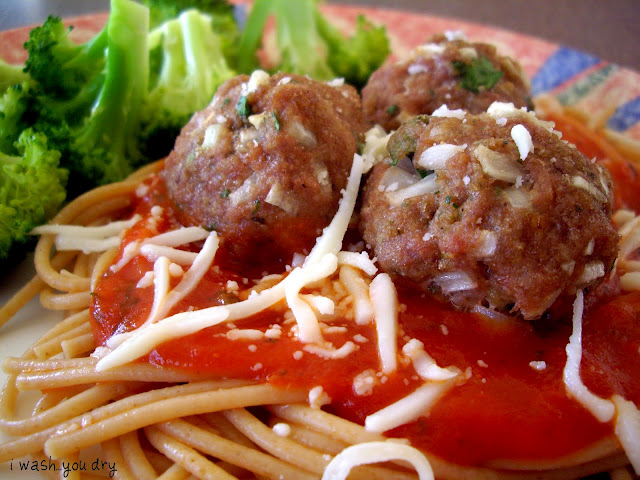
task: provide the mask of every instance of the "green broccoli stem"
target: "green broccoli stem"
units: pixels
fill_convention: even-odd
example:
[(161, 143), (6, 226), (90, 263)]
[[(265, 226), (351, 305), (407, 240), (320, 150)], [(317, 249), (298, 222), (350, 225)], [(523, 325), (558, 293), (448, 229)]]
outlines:
[(264, 27), (269, 16), (273, 12), (274, 0), (256, 0), (252, 7), (251, 11), (241, 37), (237, 54), (237, 68), (239, 72), (249, 74), (258, 67), (258, 62), (255, 53), (261, 44)]
[[(111, 0), (111, 13), (106, 29), (108, 36), (108, 44), (104, 83), (87, 123), (83, 126), (74, 146), (84, 153), (90, 152), (95, 147), (107, 150), (108, 164), (104, 166), (104, 176), (97, 182), (104, 183), (120, 179), (131, 171), (132, 159), (140, 155), (135, 139), (135, 133), (139, 127), (140, 107), (147, 93), (148, 73), (148, 60), (147, 39), (149, 20), (148, 8), (129, 0)], [(90, 156), (85, 160), (90, 161), (95, 160)]]

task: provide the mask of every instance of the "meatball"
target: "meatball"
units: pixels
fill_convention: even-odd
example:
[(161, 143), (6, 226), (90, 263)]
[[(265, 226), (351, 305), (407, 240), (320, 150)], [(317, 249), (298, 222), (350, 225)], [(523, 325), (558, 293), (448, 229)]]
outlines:
[(277, 74), (272, 76), (258, 70), (251, 77), (239, 76), (228, 81), (219, 88), (209, 106), (194, 115), (182, 131), (166, 161), (164, 172), (168, 192), (182, 224), (199, 225), (218, 231), (224, 254), (238, 264), (259, 263), (267, 257), (289, 261), (292, 254), (311, 248), (318, 234), (331, 220), (337, 210), (341, 191), (345, 187), (353, 158), (366, 127), (362, 113), (360, 99), (355, 89), (338, 81), (323, 83), (298, 75)]
[(378, 163), (372, 170), (364, 188), (360, 227), (364, 238), (373, 250), (383, 270), (431, 292), (442, 294), (461, 308), (479, 310), (478, 306), (519, 314), (526, 319), (537, 319), (559, 298), (574, 294), (578, 289), (595, 287), (612, 267), (617, 254), (618, 237), (610, 222), (613, 206), (613, 188), (609, 173), (562, 139), (549, 123), (537, 119), (534, 114), (513, 108), (512, 104), (496, 103), (485, 113), (477, 115), (456, 111), (440, 110), (440, 116), (418, 116), (401, 127), (389, 138), (388, 147), (393, 161)]
[(363, 106), (366, 118), (371, 122), (382, 126), (388, 131), (397, 129), (406, 119), (419, 114), (430, 114), (444, 104), (451, 109), (464, 109), (472, 113), (482, 113), (495, 101), (509, 102), (518, 107), (531, 106), (529, 81), (522, 68), (515, 60), (498, 54), (494, 45), (467, 42), (461, 34), (435, 35), (425, 44), (414, 49), (407, 59), (383, 66), (373, 73), (362, 91)]

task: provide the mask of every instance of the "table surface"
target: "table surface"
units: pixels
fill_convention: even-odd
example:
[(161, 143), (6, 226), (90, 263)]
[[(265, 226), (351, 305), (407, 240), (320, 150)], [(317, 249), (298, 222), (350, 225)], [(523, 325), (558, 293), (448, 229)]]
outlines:
[[(536, 36), (555, 43), (587, 52), (614, 63), (640, 71), (640, 0), (634, 0), (485, 0), (481, 1), (463, 0), (341, 0), (327, 2), (408, 10), (431, 15), (449, 17), (496, 26), (524, 34)], [(0, 0), (0, 30), (40, 23), (51, 13), (62, 16), (70, 16), (108, 10), (109, 0)]]

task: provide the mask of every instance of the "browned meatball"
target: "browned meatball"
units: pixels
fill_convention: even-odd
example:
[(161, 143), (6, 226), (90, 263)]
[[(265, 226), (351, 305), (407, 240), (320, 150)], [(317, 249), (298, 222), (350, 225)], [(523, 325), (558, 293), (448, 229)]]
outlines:
[(495, 47), (489, 44), (468, 42), (458, 35), (449, 34), (450, 41), (445, 35), (440, 34), (433, 37), (425, 44), (414, 49), (407, 59), (383, 66), (373, 73), (362, 92), (363, 106), (366, 118), (371, 122), (382, 126), (388, 131), (396, 129), (410, 117), (420, 114), (430, 114), (444, 104), (450, 109), (464, 109), (474, 113), (483, 113), (494, 101), (511, 102), (517, 107), (530, 106), (530, 87), (528, 79), (520, 65), (514, 59), (498, 55)]
[(174, 202), (181, 223), (201, 225), (219, 232), (225, 255), (242, 263), (259, 262), (267, 256), (289, 261), (293, 253), (310, 249), (319, 231), (329, 223), (336, 211), (360, 139), (366, 128), (356, 90), (338, 81), (323, 83), (302, 76), (281, 74), (271, 76), (258, 70), (251, 77), (239, 76), (226, 82), (218, 90), (209, 106), (196, 114), (184, 128), (166, 162), (164, 173), (170, 198)]
[(574, 146), (563, 141), (547, 122), (540, 121), (533, 115), (504, 104), (494, 104), (487, 113), (477, 115), (446, 112), (440, 117), (418, 116), (391, 135), (387, 146), (397, 165), (385, 162), (376, 165), (366, 183), (361, 214), (361, 228), (365, 240), (372, 248), (383, 270), (416, 283), (425, 289), (443, 294), (460, 307), (474, 310), (479, 306), (519, 313), (526, 319), (538, 318), (562, 295), (574, 294), (577, 289), (597, 286), (610, 269), (617, 255), (618, 237), (610, 222), (613, 206), (612, 183), (608, 172), (580, 153)]

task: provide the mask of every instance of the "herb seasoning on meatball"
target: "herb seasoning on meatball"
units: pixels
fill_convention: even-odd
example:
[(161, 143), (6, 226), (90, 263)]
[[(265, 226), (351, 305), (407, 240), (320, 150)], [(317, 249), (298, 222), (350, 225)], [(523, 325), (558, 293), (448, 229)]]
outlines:
[(374, 72), (362, 92), (363, 106), (366, 118), (372, 123), (381, 125), (388, 131), (396, 129), (409, 118), (419, 114), (430, 114), (442, 105), (447, 105), (451, 109), (464, 109), (474, 113), (482, 113), (495, 101), (513, 103), (516, 107), (531, 106), (529, 80), (518, 62), (508, 57), (499, 55), (495, 47), (489, 44), (468, 42), (460, 32), (434, 35), (426, 44), (416, 47), (406, 59), (383, 66)]
[(460, 307), (472, 310), (492, 309), (517, 313), (526, 319), (537, 319), (562, 295), (574, 295), (577, 289), (596, 287), (612, 267), (617, 254), (618, 237), (610, 222), (613, 206), (612, 183), (608, 172), (562, 139), (549, 123), (539, 120), (533, 114), (504, 103), (495, 103), (483, 114), (475, 115), (459, 110), (438, 109), (434, 116), (417, 116), (391, 135), (387, 145), (392, 161), (378, 163), (371, 172), (364, 189), (361, 222), (363, 237), (373, 250), (383, 270), (419, 285), (426, 290), (442, 294)]
[(337, 209), (342, 190), (346, 185), (353, 158), (366, 127), (362, 113), (360, 99), (355, 89), (339, 80), (320, 82), (299, 75), (277, 74), (272, 76), (257, 70), (250, 76), (238, 76), (228, 81), (219, 88), (209, 106), (196, 114), (184, 128), (166, 162), (164, 173), (170, 198), (175, 203), (181, 223), (201, 225), (217, 231), (221, 237), (221, 247), (227, 257), (244, 264), (276, 257), (287, 263), (295, 252), (301, 253), (311, 248), (318, 234), (331, 220)]

